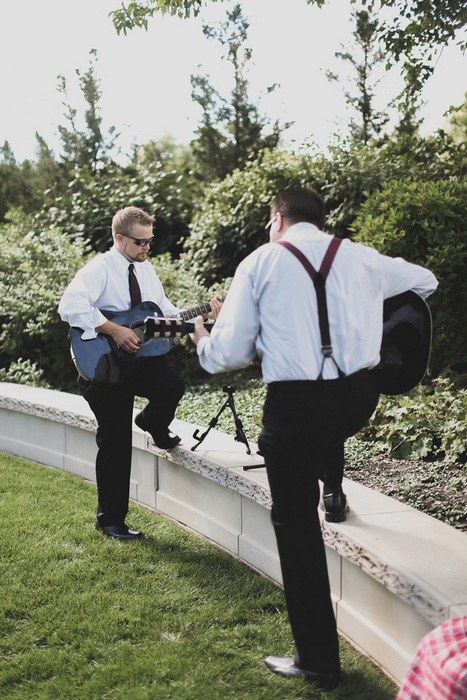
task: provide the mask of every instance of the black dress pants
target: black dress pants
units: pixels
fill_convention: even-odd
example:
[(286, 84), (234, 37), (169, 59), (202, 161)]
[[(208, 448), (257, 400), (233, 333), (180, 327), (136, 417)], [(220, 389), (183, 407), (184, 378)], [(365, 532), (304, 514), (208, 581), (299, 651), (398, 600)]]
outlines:
[(121, 383), (110, 386), (102, 386), (86, 381), (80, 377), (77, 382), (81, 392), (89, 404), (97, 420), (96, 440), (98, 448), (96, 460), (96, 476), (98, 495), (97, 520), (101, 526), (116, 525), (123, 524), (128, 511), (132, 442), (132, 419), (135, 396), (142, 396), (150, 400), (144, 412), (152, 431), (157, 432), (166, 430), (174, 418), (176, 408), (184, 393), (185, 387), (183, 380), (170, 365), (165, 355), (142, 359)]
[(272, 497), (272, 519), (277, 541), (289, 618), (296, 646), (296, 662), (303, 668), (317, 672), (336, 672), (340, 668), (336, 623), (332, 605), (325, 553), (318, 514), (319, 496), (319, 480), (325, 464), (328, 473), (334, 463), (338, 472), (340, 467), (334, 456), (346, 438), (354, 434), (364, 426), (377, 406), (378, 392), (371, 373), (364, 370), (337, 380), (276, 382), (269, 385), (264, 408), (263, 427), (258, 444), (265, 461)]

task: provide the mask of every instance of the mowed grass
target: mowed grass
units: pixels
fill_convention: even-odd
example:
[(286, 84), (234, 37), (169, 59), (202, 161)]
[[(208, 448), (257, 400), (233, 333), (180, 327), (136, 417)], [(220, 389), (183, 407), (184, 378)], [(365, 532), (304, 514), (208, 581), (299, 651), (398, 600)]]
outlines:
[(269, 672), (261, 662), (269, 653), (293, 654), (293, 644), (281, 589), (212, 545), (142, 507), (131, 506), (128, 522), (146, 533), (143, 541), (124, 543), (105, 538), (94, 529), (95, 487), (73, 476), (12, 457), (0, 456), (0, 698), (7, 700), (31, 699), (38, 700), (229, 700), (275, 700), (327, 698), (354, 700), (393, 700), (397, 689), (367, 660), (355, 652), (348, 644), (342, 642), (343, 684), (327, 695), (300, 679), (284, 679)]

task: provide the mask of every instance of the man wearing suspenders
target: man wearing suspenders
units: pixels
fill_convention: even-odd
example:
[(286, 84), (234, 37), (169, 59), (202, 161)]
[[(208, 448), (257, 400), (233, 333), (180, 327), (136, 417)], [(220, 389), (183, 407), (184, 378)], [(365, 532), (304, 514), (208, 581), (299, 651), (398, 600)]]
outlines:
[(326, 512), (341, 521), (347, 504), (342, 489), (344, 440), (362, 429), (376, 408), (379, 394), (370, 369), (379, 364), (384, 300), (410, 289), (426, 297), (437, 287), (437, 280), (430, 271), (401, 259), (384, 256), (370, 248), (346, 239), (340, 242), (324, 232), (324, 205), (314, 189), (300, 187), (284, 190), (274, 200), (268, 225), (270, 242), (253, 252), (239, 266), (210, 337), (198, 318), (194, 337), (201, 366), (211, 374), (245, 366), (258, 354), (261, 359), (263, 378), (268, 387), (263, 416), (263, 427), (258, 444), (265, 461), (272, 497), (272, 519), (277, 541), (288, 612), (296, 648), (294, 658), (271, 656), (264, 661), (273, 672), (286, 676), (303, 676), (325, 688), (335, 688), (340, 680), (338, 640), (318, 511), (320, 495), (319, 479), (323, 480)]

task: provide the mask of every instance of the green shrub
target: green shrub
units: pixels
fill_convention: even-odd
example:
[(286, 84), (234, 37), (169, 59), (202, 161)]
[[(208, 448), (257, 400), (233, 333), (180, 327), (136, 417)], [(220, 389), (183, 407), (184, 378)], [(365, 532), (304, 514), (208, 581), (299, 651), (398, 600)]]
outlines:
[(68, 236), (56, 229), (35, 231), (30, 220), (17, 211), (8, 224), (0, 226), (0, 317), (2, 329), (0, 339), (1, 366), (8, 371), (9, 364), (21, 358), (40, 368), (45, 381), (56, 387), (64, 388), (74, 382), (75, 373), (70, 357), (67, 325), (61, 321), (57, 309), (61, 295), (78, 268), (86, 261), (86, 251), (81, 241), (71, 242)]
[(56, 227), (73, 237), (80, 236), (89, 243), (95, 251), (104, 252), (112, 245), (111, 225), (112, 217), (118, 209), (130, 205), (141, 207), (156, 218), (155, 225), (155, 233), (156, 237), (154, 251), (160, 253), (170, 250), (174, 255), (181, 251), (181, 241), (188, 233), (188, 225), (193, 204), (191, 199), (193, 187), (191, 178), (172, 171), (167, 171), (155, 164), (152, 168), (139, 168), (132, 166), (125, 168), (113, 166), (94, 173), (85, 167), (77, 170), (69, 184), (69, 190), (66, 196), (54, 200), (37, 215), (37, 220), (51, 228)]
[(311, 158), (295, 156), (284, 151), (264, 152), (260, 158), (241, 171), (237, 171), (226, 177), (224, 181), (215, 184), (207, 191), (205, 200), (199, 212), (195, 215), (191, 228), (191, 233), (186, 245), (189, 261), (196, 273), (209, 285), (231, 276), (242, 259), (260, 245), (268, 241), (264, 228), (269, 218), (271, 202), (279, 190), (294, 184), (313, 184)]
[(356, 147), (344, 144), (330, 148), (330, 156), (313, 150), (297, 156), (277, 149), (264, 152), (241, 171), (236, 171), (222, 182), (213, 184), (207, 191), (205, 200), (192, 222), (190, 237), (186, 240), (185, 248), (196, 270), (208, 284), (232, 275), (241, 259), (267, 240), (263, 229), (269, 217), (271, 202), (278, 191), (293, 185), (313, 185), (323, 198), (326, 210), (326, 231), (343, 238), (353, 235), (352, 224), (359, 209), (365, 199), (391, 180), (409, 177), (417, 183), (421, 180), (435, 182), (465, 175), (465, 149), (458, 146), (442, 131), (435, 136), (427, 139), (414, 138)]
[(165, 293), (171, 302), (182, 308), (191, 308), (208, 302), (217, 294), (224, 296), (227, 292), (231, 280), (229, 278), (220, 283), (215, 283), (212, 287), (208, 288), (198, 279), (194, 275), (192, 266), (186, 255), (182, 255), (179, 259), (173, 260), (169, 254), (164, 254), (150, 259), (163, 285)]
[(407, 459), (442, 460), (452, 463), (467, 461), (467, 389), (458, 389), (448, 378), (436, 378), (431, 387), (420, 387), (405, 395), (393, 397), (382, 396), (376, 411), (366, 428), (362, 431), (361, 436), (364, 440), (372, 441), (375, 448), (394, 458)]
[(398, 256), (431, 269), (439, 280), (439, 287), (429, 300), (433, 318), (434, 331), (431, 367), (435, 375), (452, 368), (460, 369), (465, 362), (467, 334), (464, 311), (467, 306), (467, 179), (450, 181), (424, 182), (406, 180), (390, 182), (364, 202), (354, 222), (355, 240), (372, 246), (382, 253), (392, 256)]
[(30, 386), (48, 388), (49, 386), (43, 377), (43, 371), (30, 361), (19, 358), (18, 361), (12, 361), (8, 369), (0, 368), (0, 381)]

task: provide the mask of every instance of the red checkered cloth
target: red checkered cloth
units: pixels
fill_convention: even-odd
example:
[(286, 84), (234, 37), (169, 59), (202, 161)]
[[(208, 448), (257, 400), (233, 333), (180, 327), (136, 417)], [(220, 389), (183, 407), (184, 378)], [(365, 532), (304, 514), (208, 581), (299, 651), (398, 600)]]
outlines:
[(467, 616), (450, 619), (438, 626), (424, 637), (417, 648), (416, 653), (396, 700), (467, 700)]

